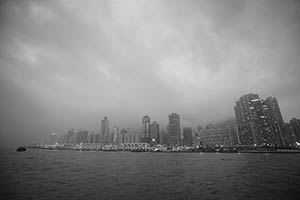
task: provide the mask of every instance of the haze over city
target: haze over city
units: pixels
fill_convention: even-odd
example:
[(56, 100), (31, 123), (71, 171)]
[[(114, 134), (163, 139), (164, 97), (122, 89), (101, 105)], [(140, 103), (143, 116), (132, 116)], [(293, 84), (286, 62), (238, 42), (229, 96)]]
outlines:
[(147, 115), (161, 124), (162, 130), (167, 126), (169, 114), (175, 112), (180, 114), (182, 125), (195, 126), (218, 122), (234, 117), (234, 106), (239, 97), (250, 92), (258, 93), (262, 99), (271, 96), (277, 97), (284, 120), (288, 121), (293, 117), (300, 118), (300, 69), (299, 65), (300, 61), (300, 1), (294, 1), (191, 1), (168, 0), (154, 1), (1, 1), (0, 6), (0, 128), (1, 146), (11, 146), (36, 142), (43, 142), (49, 133), (65, 134), (70, 127), (95, 131), (100, 130), (100, 123), (104, 116), (109, 116), (110, 126), (140, 129), (143, 115)]

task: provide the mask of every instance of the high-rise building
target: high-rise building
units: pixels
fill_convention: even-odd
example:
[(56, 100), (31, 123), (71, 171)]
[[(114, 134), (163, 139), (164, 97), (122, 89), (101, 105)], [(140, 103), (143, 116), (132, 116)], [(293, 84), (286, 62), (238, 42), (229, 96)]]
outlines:
[(252, 145), (256, 146), (265, 145), (278, 145), (278, 141), (276, 137), (275, 133), (271, 125), (271, 120), (268, 107), (263, 99), (260, 99), (258, 95), (250, 93), (243, 96), (236, 102), (236, 106), (234, 108), (237, 122), (238, 136), (239, 141), (243, 145)]
[(233, 126), (229, 126), (226, 128), (229, 128), (231, 141), (232, 143), (232, 145), (237, 145), (239, 144), (238, 133), (237, 129), (237, 125)]
[(197, 129), (197, 132), (195, 132), (193, 140), (194, 141), (193, 144), (194, 142), (194, 147), (197, 148), (203, 147), (201, 145), (202, 143), (201, 142), (200, 133), (198, 133), (202, 130), (201, 128), (199, 132), (199, 126)]
[(125, 143), (125, 139), (126, 135), (128, 132), (126, 129), (122, 129), (120, 132), (121, 137), (120, 138), (121, 142), (120, 140), (120, 144), (121, 144)]
[(300, 120), (295, 118), (294, 118), (290, 120), (290, 123), (284, 123), (284, 141), (286, 145), (286, 147), (294, 147), (299, 148), (300, 138)]
[(49, 142), (50, 145), (55, 145), (57, 141), (56, 136), (56, 134), (55, 133), (51, 133), (50, 135)]
[(185, 146), (192, 146), (193, 144), (193, 133), (192, 128), (188, 127), (184, 127), (183, 130), (183, 137), (184, 135), (183, 144)]
[(100, 134), (95, 134), (94, 139), (94, 143), (101, 143), (101, 139), (99, 138), (101, 138)]
[(181, 142), (180, 125), (180, 118), (179, 114), (173, 113), (169, 115), (169, 122), (168, 127), (169, 141), (168, 141), (170, 145), (175, 146), (181, 146)]
[(69, 143), (72, 144), (76, 144), (77, 140), (77, 134), (75, 132), (70, 136), (69, 141)]
[(251, 128), (251, 124), (252, 118), (250, 107), (251, 107), (251, 100), (255, 99), (259, 99), (259, 96), (256, 94), (249, 93), (251, 94), (243, 95), (237, 102), (236, 100), (236, 105), (234, 108), (237, 122), (238, 132), (238, 137), (241, 144), (246, 145), (254, 145), (254, 134)]
[(62, 144), (66, 144), (67, 143), (67, 139), (68, 137), (66, 133), (63, 138), (63, 140)]
[(265, 100), (265, 104), (267, 105), (270, 122), (273, 130), (274, 130), (278, 144), (283, 147), (286, 146), (284, 139), (284, 134), (285, 136), (284, 129), (284, 123), (279, 106), (277, 99), (274, 97), (269, 97)]
[(79, 131), (76, 133), (76, 142), (77, 144), (84, 143), (88, 143), (88, 131), (77, 130)]
[(142, 122), (142, 142), (150, 142), (150, 117), (147, 115), (143, 117)]
[(167, 131), (163, 130), (161, 130), (160, 135), (160, 143), (165, 145), (169, 145), (169, 141), (168, 143), (169, 140), (169, 137)]
[(113, 135), (113, 139), (112, 143), (116, 145), (117, 143), (117, 141), (119, 133), (119, 128), (115, 127), (114, 128)]
[(231, 135), (230, 130), (230, 128), (218, 128), (214, 127), (216, 128), (202, 129), (199, 133), (199, 135), (201, 143), (204, 147), (214, 147), (218, 146), (218, 147), (222, 146), (227, 147), (231, 147), (233, 144)]
[(141, 142), (141, 137), (140, 139), (139, 131), (133, 129), (129, 129), (127, 133), (124, 136), (124, 143), (137, 143)]
[(88, 140), (89, 132), (86, 130), (82, 132), (81, 141), (83, 143), (88, 143)]
[(155, 120), (154, 122), (150, 124), (150, 140), (154, 143), (159, 144), (160, 142), (159, 126), (159, 125)]
[(117, 145), (119, 145), (123, 144), (124, 138), (122, 134), (118, 134), (117, 139)]
[(75, 133), (74, 134), (74, 129), (72, 128), (71, 127), (68, 131), (67, 135), (67, 139), (66, 143), (73, 143), (73, 141), (71, 141), (71, 139)]
[(300, 120), (295, 118), (292, 118), (290, 121), (290, 125), (295, 139), (296, 141), (296, 142), (300, 143)]
[(88, 143), (95, 143), (95, 137), (94, 133), (91, 133), (88, 138)]
[(278, 145), (276, 137), (274, 132), (272, 129), (270, 121), (269, 112), (267, 107), (263, 99), (256, 99), (251, 101), (252, 108), (251, 106), (250, 109), (252, 112), (252, 123), (251, 123), (254, 134), (254, 144), (261, 145), (267, 145), (269, 144), (274, 145), (274, 144)]
[(109, 121), (106, 115), (105, 117), (101, 122), (100, 135), (101, 139), (100, 137), (101, 142), (99, 143), (104, 144), (108, 144), (109, 142)]

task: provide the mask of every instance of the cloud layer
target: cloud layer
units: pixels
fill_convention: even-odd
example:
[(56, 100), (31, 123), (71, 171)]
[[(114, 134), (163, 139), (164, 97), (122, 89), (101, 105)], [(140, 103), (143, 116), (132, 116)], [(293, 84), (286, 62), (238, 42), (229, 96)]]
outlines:
[(293, 116), (299, 117), (300, 109), (300, 80), (300, 57), (300, 6), (299, 1), (242, 1), (238, 0), (214, 1), (179, 1), (174, 0), (134, 1), (113, 0), (109, 1), (28, 1), (2, 1), (0, 9), (0, 74), (1, 142), (7, 144), (31, 143), (41, 141), (51, 131), (63, 133), (70, 127), (92, 130), (99, 130), (100, 120), (106, 115), (111, 119), (111, 125), (122, 127), (140, 127), (142, 115), (149, 114), (151, 118), (166, 126), (168, 114), (175, 112), (180, 113), (183, 125), (192, 126), (218, 121), (234, 116), (233, 109), (235, 102), (241, 95), (251, 92), (258, 93), (261, 97), (274, 96), (278, 98), (284, 119), (288, 120)]

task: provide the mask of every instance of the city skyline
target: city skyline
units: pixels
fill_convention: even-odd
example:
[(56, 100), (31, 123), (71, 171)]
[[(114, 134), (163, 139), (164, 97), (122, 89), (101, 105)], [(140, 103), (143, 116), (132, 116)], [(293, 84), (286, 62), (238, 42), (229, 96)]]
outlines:
[[(292, 148), (298, 147), (300, 143), (300, 120), (296, 118), (292, 118), (289, 122), (284, 122), (277, 98), (270, 96), (265, 99), (260, 98), (258, 94), (252, 93), (242, 95), (236, 102), (236, 104), (233, 108), (235, 113), (235, 120), (229, 120), (216, 124), (208, 124), (202, 128), (199, 124), (195, 127), (184, 127), (180, 126), (180, 115), (176, 113), (169, 114), (169, 122), (166, 128), (167, 132), (162, 128), (160, 132), (159, 124), (154, 120), (151, 124), (151, 119), (149, 115), (143, 115), (141, 127), (136, 130), (132, 129), (128, 131), (124, 128), (119, 133), (119, 127), (115, 126), (112, 131), (109, 131), (109, 120), (106, 115), (101, 122), (100, 132), (93, 132), (89, 135), (88, 131), (82, 131), (80, 128), (77, 133), (71, 127), (67, 134), (61, 135), (58, 140), (55, 133), (51, 133), (49, 141), (45, 141), (45, 144), (69, 145), (88, 145), (83, 148), (97, 148), (101, 146), (104, 148), (122, 148), (127, 145), (131, 146), (148, 144), (149, 146), (162, 145), (168, 146), (171, 148), (184, 147), (212, 149), (220, 147), (231, 148), (241, 146), (253, 147)], [(74, 137), (71, 143), (70, 136)], [(96, 140), (97, 136), (100, 139)]]
[[(182, 147), (201, 148), (209, 149), (220, 148), (246, 147), (253, 148), (253, 147), (292, 148), (298, 147), (300, 143), (300, 119), (293, 118), (288, 122), (283, 121), (279, 104), (276, 97), (269, 97), (264, 100), (260, 98), (258, 94), (249, 93), (241, 96), (236, 102), (234, 107), (235, 117), (234, 121), (229, 120), (218, 124), (209, 124), (203, 127), (198, 125), (197, 128), (189, 127), (180, 128), (180, 115), (172, 112), (169, 116), (169, 123), (167, 127), (167, 132), (164, 130), (159, 131), (159, 124), (155, 121), (151, 122), (150, 115), (143, 116), (142, 121), (141, 128), (136, 130), (132, 129), (127, 131), (124, 127), (120, 134), (118, 126), (114, 126), (113, 131), (109, 132), (109, 120), (106, 115), (101, 122), (101, 127), (100, 132), (95, 134), (93, 132), (89, 135), (88, 131), (82, 131), (80, 128), (76, 133), (71, 127), (66, 135), (61, 135), (59, 139), (54, 139), (56, 133), (51, 133), (49, 141), (44, 144), (52, 145), (55, 143), (58, 145), (81, 145), (86, 145), (82, 148), (98, 148), (101, 146), (108, 149), (115, 148), (121, 149), (128, 145), (132, 147), (138, 145), (144, 146), (146, 144), (151, 146), (160, 145), (168, 146), (172, 148)], [(72, 134), (73, 140), (70, 140), (70, 131)], [(99, 137), (97, 141), (92, 138)]]
[(50, 133), (65, 133), (70, 128), (95, 131), (100, 129), (101, 119), (108, 115), (110, 127), (141, 128), (141, 118), (147, 114), (164, 130), (169, 123), (168, 114), (175, 112), (180, 115), (181, 127), (189, 127), (220, 122), (235, 116), (233, 109), (236, 99), (247, 93), (258, 93), (263, 100), (272, 95), (279, 100), (283, 121), (288, 122), (292, 117), (300, 118), (300, 66), (300, 50), (299, 1), (215, 1), (174, 0), (134, 1), (109, 1), (105, 0), (84, 2), (63, 0), (51, 1), (4, 1), (0, 2), (1, 24), (0, 39), (0, 132), (0, 146), (14, 146), (42, 141)]
[[(164, 132), (167, 133), (168, 142), (173, 133), (173, 137), (177, 138), (175, 142), (167, 143), (172, 146), (183, 146), (191, 140), (190, 135), (188, 139), (185, 137), (187, 130), (192, 134), (194, 146), (199, 133), (201, 143), (209, 138), (211, 141), (206, 144), (211, 144), (218, 143), (221, 136), (224, 143), (224, 137), (228, 137), (226, 142), (231, 144), (230, 146), (234, 145), (234, 138), (232, 137), (237, 137), (235, 145), (251, 145), (262, 144), (262, 142), (257, 142), (256, 137), (249, 139), (253, 141), (251, 143), (243, 141), (241, 134), (244, 130), (239, 130), (240, 117), (237, 111), (238, 101), (236, 101), (236, 106), (232, 107), (235, 113), (235, 117), (224, 120), (214, 124), (210, 123), (204, 124), (199, 123), (188, 126), (184, 125), (180, 127), (181, 122), (180, 117), (177, 113), (171, 113), (169, 116), (169, 124), (168, 124), (160, 130), (159, 125), (156, 121), (151, 122), (149, 115), (144, 115), (142, 119), (142, 124), (136, 128), (130, 127), (124, 128), (114, 125), (112, 130), (110, 130), (109, 121), (108, 117), (106, 115), (101, 121), (99, 131), (79, 128), (75, 131), (73, 127), (69, 127), (67, 134), (63, 133), (57, 135), (55, 132), (47, 133), (50, 134), (50, 139), (45, 141), (45, 143), (54, 144), (60, 141), (59, 144), (63, 141), (67, 141), (74, 144), (84, 143), (97, 143), (107, 145), (117, 145), (121, 144), (119, 136), (122, 135), (122, 131), (127, 131), (129, 138), (124, 141), (136, 141), (132, 143), (141, 143), (165, 144), (159, 141)], [(283, 147), (287, 147), (289, 145), (284, 143), (288, 141), (290, 145), (298, 141), (300, 137), (299, 124), (300, 122), (298, 118), (294, 117), (287, 121), (283, 120), (278, 101), (276, 97), (272, 97), (270, 96), (265, 99), (260, 98), (258, 94), (249, 93), (241, 96), (239, 100), (249, 104), (246, 109), (252, 110), (256, 110), (261, 113), (254, 118), (268, 118), (267, 123), (272, 123), (267, 126), (267, 129), (272, 129), (272, 134), (274, 134), (270, 141), (264, 141), (270, 144), (276, 140), (276, 145)], [(290, 132), (288, 130), (287, 123), (288, 124), (295, 129)], [(237, 132), (233, 133), (229, 133), (237, 127)], [(270, 110), (269, 114), (262, 111), (266, 109)], [(245, 116), (246, 118), (250, 117), (254, 114), (250, 114)], [(120, 134), (119, 132), (119, 128), (123, 128)], [(258, 123), (266, 124), (266, 122), (263, 121)], [(133, 136), (137, 136), (139, 138), (130, 138)], [(69, 138), (70, 132), (73, 139)], [(158, 130), (154, 132), (153, 134), (153, 128)], [(171, 129), (178, 129), (178, 131), (173, 131)], [(216, 133), (220, 135), (214, 138)], [(157, 137), (152, 137), (155, 133)], [(296, 134), (295, 136), (291, 136), (291, 134)], [(200, 128), (204, 125), (204, 129)], [(36, 143), (44, 143), (40, 141)], [(152, 127), (157, 125), (157, 128)], [(229, 131), (228, 134), (224, 132)], [(249, 134), (254, 134), (254, 132)]]

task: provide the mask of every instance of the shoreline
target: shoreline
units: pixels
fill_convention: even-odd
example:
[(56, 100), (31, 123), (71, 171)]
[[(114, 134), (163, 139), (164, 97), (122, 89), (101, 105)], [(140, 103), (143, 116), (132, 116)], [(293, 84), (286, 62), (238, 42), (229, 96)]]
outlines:
[(164, 151), (142, 150), (113, 150), (93, 149), (81, 149), (61, 148), (37, 148), (27, 147), (27, 149), (35, 149), (46, 150), (55, 151), (59, 150), (59, 151), (63, 150), (80, 151), (86, 151), (86, 152), (90, 151), (95, 152), (99, 151), (106, 152), (122, 152), (141, 153), (194, 153), (203, 154), (208, 153), (223, 154), (225, 153), (230, 154), (234, 153), (239, 154), (244, 154), (248, 153), (253, 154), (299, 154), (300, 156), (300, 150), (293, 150), (289, 149), (283, 150), (264, 151), (260, 150), (247, 150), (227, 151), (172, 151), (168, 150)]

